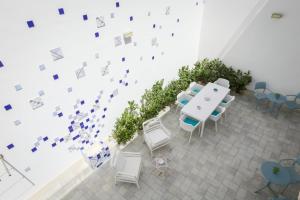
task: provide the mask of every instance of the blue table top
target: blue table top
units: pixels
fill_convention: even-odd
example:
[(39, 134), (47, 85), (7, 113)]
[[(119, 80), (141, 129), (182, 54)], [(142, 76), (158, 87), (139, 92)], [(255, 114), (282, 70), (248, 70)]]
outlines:
[[(264, 162), (261, 167), (261, 171), (265, 179), (272, 184), (282, 185), (286, 185), (289, 184), (290, 180), (290, 176), (288, 170), (280, 165), (279, 163), (271, 161), (266, 161), (268, 162)], [(280, 171), (278, 174), (274, 174), (273, 172), (273, 168), (275, 167), (277, 167), (281, 170)]]
[(280, 94), (279, 95), (279, 96), (280, 97), (276, 98), (276, 94), (277, 94), (279, 93), (271, 93), (267, 95), (268, 98), (271, 102), (279, 104), (285, 103), (287, 99), (285, 98), (287, 97)]

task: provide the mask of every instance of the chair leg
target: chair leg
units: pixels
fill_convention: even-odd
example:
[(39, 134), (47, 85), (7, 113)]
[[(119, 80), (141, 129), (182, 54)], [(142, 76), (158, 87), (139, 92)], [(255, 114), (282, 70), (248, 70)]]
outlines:
[(191, 139), (193, 131), (192, 133), (191, 131), (189, 139), (189, 145), (191, 140)]
[(216, 132), (218, 132), (217, 121), (215, 121), (215, 128)]

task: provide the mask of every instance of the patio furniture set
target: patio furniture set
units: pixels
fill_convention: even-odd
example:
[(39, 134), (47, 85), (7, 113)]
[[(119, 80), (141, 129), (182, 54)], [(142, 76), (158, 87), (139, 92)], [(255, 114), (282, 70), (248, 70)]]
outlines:
[(256, 99), (256, 109), (263, 103), (269, 102), (271, 103), (271, 107), (264, 111), (270, 112), (276, 119), (282, 106), (285, 105), (290, 110), (300, 110), (300, 93), (299, 93), (295, 95), (287, 95), (285, 96), (279, 93), (274, 92), (269, 89), (266, 82), (257, 82), (255, 85), (255, 93), (254, 95)]
[[(218, 132), (218, 121), (226, 118), (226, 111), (235, 99), (235, 97), (230, 95), (229, 81), (225, 79), (219, 78), (216, 82), (203, 85), (192, 82), (187, 90), (180, 92), (177, 96), (176, 104), (177, 104), (176, 113), (180, 108), (179, 127), (190, 134), (188, 142), (190, 143), (194, 131), (198, 128), (200, 137), (203, 137), (205, 124), (207, 120), (212, 120), (215, 124), (215, 131)], [(280, 163), (270, 162), (264, 162), (261, 168), (262, 174), (266, 180), (267, 184), (256, 192), (257, 193), (268, 187), (274, 195), (274, 200), (281, 199), (285, 199), (272, 190), (271, 184), (283, 185), (287, 187), (283, 191), (291, 184), (296, 182), (300, 182), (300, 176), (294, 171), (296, 164), (300, 164), (300, 158), (294, 160), (289, 166), (283, 165), (280, 160)], [(111, 164), (116, 170), (115, 182), (124, 182), (135, 183), (139, 189), (138, 181), (142, 165), (142, 156), (140, 153), (128, 152), (121, 152), (117, 151), (111, 160)], [(152, 158), (154, 151), (168, 144), (171, 139), (171, 135), (161, 122), (160, 118), (156, 117), (148, 120), (143, 123), (143, 131), (144, 141), (149, 149)], [(284, 102), (290, 109), (296, 109), (300, 108), (299, 104), (297, 104), (298, 98), (300, 101), (300, 93), (294, 96), (294, 100), (286, 100), (292, 95), (285, 96), (274, 93), (267, 89), (265, 82), (259, 82), (255, 84), (255, 96), (257, 100), (257, 108), (262, 101), (268, 100), (272, 102), (272, 106), (269, 112), (278, 112)], [(158, 156), (153, 159), (154, 166), (159, 175), (164, 175), (169, 167), (167, 158), (163, 156)], [(277, 174), (272, 173), (275, 166), (281, 171)]]
[[(261, 167), (261, 171), (264, 178), (266, 182), (265, 186), (264, 186), (256, 191), (254, 193), (258, 193), (267, 188), (270, 190), (274, 197), (273, 196), (272, 200), (287, 200), (289, 199), (281, 195), (283, 195), (283, 194), (287, 189), (290, 185), (300, 183), (300, 175), (297, 171), (297, 165), (300, 166), (300, 157), (296, 157), (298, 158), (290, 159), (283, 159), (278, 162), (270, 161), (266, 161), (262, 163)], [(282, 186), (284, 187), (282, 191), (278, 193), (271, 188), (271, 185), (277, 185)]]
[[(217, 122), (220, 118), (225, 117), (225, 112), (235, 98), (235, 97), (228, 94), (230, 92), (229, 85), (229, 81), (225, 79), (219, 79), (213, 83), (209, 83), (205, 86), (192, 82), (187, 91), (184, 91), (178, 94), (176, 103), (177, 103), (176, 113), (179, 108), (182, 108), (179, 120), (180, 127), (184, 130), (190, 132), (189, 144), (194, 130), (199, 127), (199, 134), (201, 132), (201, 137), (203, 136), (205, 123), (206, 120), (210, 119), (215, 122), (215, 127), (217, 132)], [(115, 183), (120, 182), (124, 182), (135, 183), (139, 189), (138, 181), (142, 165), (142, 156), (140, 153), (130, 152), (124, 152), (116, 151), (111, 160), (111, 166), (116, 170)], [(168, 144), (171, 139), (171, 135), (161, 122), (160, 118), (156, 117), (148, 120), (143, 123), (144, 140), (150, 151), (151, 157), (153, 157), (153, 151), (154, 151)], [(156, 171), (160, 175), (165, 175), (168, 168), (168, 158), (161, 156), (156, 156), (153, 161)]]

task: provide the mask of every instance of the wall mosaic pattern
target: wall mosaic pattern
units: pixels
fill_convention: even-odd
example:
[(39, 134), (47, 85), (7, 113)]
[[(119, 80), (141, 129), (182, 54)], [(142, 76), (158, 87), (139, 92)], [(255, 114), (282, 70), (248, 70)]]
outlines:
[[(124, 10), (129, 4), (125, 1), (117, 1), (110, 5), (109, 12), (98, 12), (83, 10), (81, 14), (73, 11), (72, 7), (63, 6), (51, 11), (48, 17), (56, 20), (57, 30), (67, 29), (70, 22), (69, 16), (72, 15), (71, 21), (75, 24), (81, 24), (78, 28), (87, 30), (87, 34), (81, 40), (97, 42), (99, 47), (84, 48), (76, 47), (76, 40), (72, 41), (75, 46), (70, 48), (65, 41), (70, 39), (66, 36), (52, 38), (50, 33), (46, 35), (53, 44), (46, 50), (42, 50), (41, 54), (45, 55), (42, 59), (37, 59), (33, 52), (31, 56), (25, 59), (32, 60), (37, 60), (31, 71), (27, 76), (39, 76), (41, 81), (37, 83), (23, 80), (21, 74), (25, 72), (20, 69), (14, 69), (18, 74), (17, 78), (5, 82), (5, 87), (11, 95), (1, 97), (2, 108), (1, 117), (14, 126), (6, 129), (5, 134), (24, 129), (24, 134), (28, 134), (26, 141), (21, 144), (16, 136), (9, 137), (0, 143), (0, 152), (6, 156), (16, 155), (23, 151), (30, 159), (22, 161), (21, 165), (14, 166), (29, 176), (38, 184), (46, 181), (36, 178), (42, 175), (31, 161), (43, 160), (46, 152), (54, 151), (56, 155), (62, 152), (84, 157), (93, 169), (99, 167), (110, 157), (110, 150), (106, 139), (111, 133), (112, 125), (115, 120), (115, 107), (118, 101), (128, 101), (122, 99), (127, 92), (134, 90), (139, 90), (140, 84), (148, 80), (140, 80), (137, 73), (143, 65), (151, 65), (160, 61), (167, 52), (174, 47), (170, 45), (177, 35), (176, 31), (181, 29), (181, 20), (183, 16), (170, 4), (159, 3), (160, 13), (155, 10), (147, 10), (139, 9), (134, 13), (129, 13)], [(26, 37), (35, 37), (39, 34), (46, 34), (48, 22), (42, 17), (33, 13), (29, 19), (21, 19)], [(1, 55), (0, 50), (0, 78), (4, 77), (15, 67), (12, 63), (13, 57)], [(36, 123), (49, 124), (49, 128), (45, 128), (43, 132), (25, 118), (36, 118)], [(147, 40), (141, 39), (140, 26), (135, 24), (143, 19), (143, 25), (142, 29), (147, 27), (147, 32), (149, 36)], [(127, 27), (112, 35), (108, 30), (121, 26)], [(91, 154), (88, 150), (96, 144), (98, 151)], [(198, 6), (198, 2), (189, 0), (190, 8)], [(73, 55), (73, 48), (83, 56), (79, 58)], [(115, 52), (106, 53), (106, 48), (113, 48)], [(98, 80), (100, 82), (88, 83), (89, 80)], [(33, 45), (35, 40), (30, 41)], [(128, 53), (129, 50), (135, 53)], [(19, 99), (17, 102), (13, 98)], [(0, 190), (0, 200), (2, 194)]]

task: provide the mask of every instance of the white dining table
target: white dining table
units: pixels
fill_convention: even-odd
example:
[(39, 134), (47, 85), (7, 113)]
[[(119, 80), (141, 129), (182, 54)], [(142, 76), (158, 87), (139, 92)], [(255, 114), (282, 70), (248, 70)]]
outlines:
[(188, 103), (189, 104), (185, 105), (181, 111), (182, 113), (200, 121), (202, 125), (201, 130), (201, 137), (203, 136), (204, 128), (206, 120), (207, 120), (212, 113), (218, 106), (230, 91), (230, 89), (210, 82), (202, 88), (198, 94), (193, 97)]

